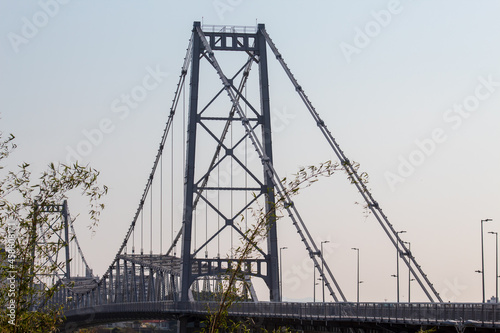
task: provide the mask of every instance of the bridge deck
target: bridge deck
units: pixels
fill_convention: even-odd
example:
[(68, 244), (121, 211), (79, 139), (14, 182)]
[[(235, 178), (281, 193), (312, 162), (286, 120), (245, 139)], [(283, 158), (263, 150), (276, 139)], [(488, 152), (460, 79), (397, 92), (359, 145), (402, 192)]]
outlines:
[[(254, 318), (256, 322), (267, 323), (271, 322), (294, 326), (298, 324), (320, 322), (323, 327), (355, 327), (385, 324), (409, 326), (438, 326), (442, 328), (454, 328), (472, 327), (476, 329), (500, 329), (500, 306), (496, 304), (456, 303), (295, 303), (285, 302), (281, 303), (269, 302), (249, 303), (242, 302), (232, 305), (229, 311), (229, 316), (238, 317)], [(99, 305), (95, 307), (65, 311), (65, 316), (69, 322), (100, 321), (112, 320), (118, 318), (138, 319), (143, 318), (178, 318), (182, 316), (189, 316), (203, 320), (207, 316), (209, 308), (212, 312), (219, 304), (215, 302), (184, 302), (162, 301), (160, 302), (143, 302)]]

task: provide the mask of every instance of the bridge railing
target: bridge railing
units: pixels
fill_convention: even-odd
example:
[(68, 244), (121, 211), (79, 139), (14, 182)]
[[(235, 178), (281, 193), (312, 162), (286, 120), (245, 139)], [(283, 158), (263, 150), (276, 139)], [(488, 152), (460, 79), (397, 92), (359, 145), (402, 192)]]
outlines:
[[(327, 321), (383, 322), (397, 324), (415, 324), (448, 325), (457, 326), (462, 325), (500, 328), (500, 304), (462, 303), (322, 303), (260, 302), (256, 303), (246, 302), (232, 304), (229, 310), (229, 315), (235, 317), (273, 318)], [(219, 306), (219, 302), (185, 302), (161, 301), (159, 302), (142, 302), (116, 303), (94, 306), (96, 307), (71, 310), (64, 314), (67, 316), (87, 314), (91, 312), (96, 313), (114, 313), (114, 314), (135, 312), (142, 313), (169, 313), (173, 315), (191, 314), (202, 317), (216, 311)]]
[[(236, 316), (274, 317), (317, 320), (349, 320), (401, 323), (427, 323), (431, 324), (442, 323), (475, 323), (483, 325), (500, 326), (500, 304), (488, 303), (484, 304), (476, 303), (341, 303), (291, 303), (287, 302), (279, 303), (270, 302), (248, 303), (234, 303), (229, 310), (230, 315)], [(190, 302), (190, 303), (179, 304), (185, 312), (200, 313), (208, 313), (208, 309), (213, 312), (218, 307), (217, 303)]]

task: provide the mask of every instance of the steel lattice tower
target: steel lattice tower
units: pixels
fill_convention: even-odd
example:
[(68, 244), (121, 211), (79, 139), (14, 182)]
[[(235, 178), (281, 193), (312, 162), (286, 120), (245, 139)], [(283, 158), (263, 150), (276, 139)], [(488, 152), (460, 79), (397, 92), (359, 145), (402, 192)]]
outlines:
[[(216, 32), (203, 31), (199, 22), (194, 22), (191, 52), (191, 68), (188, 115), (188, 129), (184, 197), (183, 220), (181, 256), (182, 260), (181, 273), (181, 301), (189, 301), (189, 288), (195, 280), (203, 276), (222, 274), (235, 258), (200, 258), (196, 256), (205, 245), (212, 240), (225, 228), (233, 228), (241, 237), (246, 238), (244, 233), (234, 221), (260, 197), (265, 197), (265, 211), (272, 216), (275, 202), (273, 181), (267, 169), (273, 158), (272, 149), (268, 72), (266, 50), (267, 44), (263, 33), (265, 25), (259, 24), (256, 30), (251, 32), (222, 29)], [(245, 259), (244, 274), (262, 278), (269, 289), (271, 301), (279, 301), (278, 249), (276, 223), (273, 216), (269, 222), (266, 251), (258, 249), (263, 258)], [(242, 125), (251, 127), (254, 132), (260, 132), (264, 158), (268, 163), (261, 163), (261, 173), (249, 169), (234, 152), (251, 133), (247, 130), (233, 142), (229, 143), (227, 139), (229, 128)], [(198, 248), (193, 246), (193, 212), (199, 200), (203, 201), (223, 219), (224, 224), (208, 241)], [(230, 160), (239, 165), (253, 182), (254, 186), (208, 186), (208, 179), (215, 177), (216, 167), (225, 160)], [(204, 106), (199, 104), (200, 61), (206, 59), (215, 70), (222, 82), (222, 89)], [(208, 191), (244, 191), (253, 193), (252, 200), (241, 207), (237, 207), (229, 216), (218, 208), (209, 198)], [(217, 143), (212, 162), (202, 172), (202, 176), (196, 176), (198, 135), (198, 130), (205, 130)], [(223, 51), (244, 52), (248, 54), (248, 59), (233, 77), (226, 77), (215, 58), (214, 51)], [(255, 107), (246, 99), (243, 93), (252, 63), (258, 63), (260, 107)], [(211, 114), (210, 106), (217, 99), (223, 97), (225, 91), (229, 97), (229, 109), (224, 116)], [(216, 133), (209, 127), (211, 122), (226, 123), (222, 133)], [(241, 108), (240, 103), (249, 109), (248, 117), (241, 117), (238, 112)], [(234, 83), (237, 79), (241, 80), (238, 88)]]

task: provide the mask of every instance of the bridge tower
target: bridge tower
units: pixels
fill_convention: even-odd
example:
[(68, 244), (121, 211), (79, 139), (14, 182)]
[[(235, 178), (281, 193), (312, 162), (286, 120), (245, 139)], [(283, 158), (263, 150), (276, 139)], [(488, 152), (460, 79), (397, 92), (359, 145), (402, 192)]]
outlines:
[[(267, 216), (271, 216), (267, 238), (267, 249), (256, 249), (261, 257), (245, 259), (244, 268), (245, 275), (262, 278), (268, 287), (270, 301), (280, 301), (279, 284), (277, 230), (273, 212), (275, 202), (273, 181), (267, 168), (273, 162), (268, 72), (266, 51), (267, 43), (263, 34), (264, 25), (260, 24), (255, 28), (241, 27), (221, 28), (214, 27), (202, 29), (200, 22), (194, 22), (190, 53), (191, 61), (185, 174), (181, 254), (181, 301), (188, 301), (190, 288), (194, 281), (204, 276), (222, 274), (236, 260), (234, 251), (226, 258), (222, 258), (220, 253), (214, 258), (202, 257), (202, 249), (217, 238), (224, 229), (229, 229), (245, 240), (245, 228), (241, 224), (240, 217), (257, 200), (263, 200)], [(194, 211), (200, 199), (222, 221), (215, 232), (200, 246), (196, 246), (193, 241), (193, 229)], [(219, 87), (211, 98), (205, 98), (206, 104), (201, 104), (200, 91), (200, 79), (208, 72), (200, 69), (202, 62), (209, 65), (214, 72)], [(243, 54), (246, 59), (233, 76), (226, 76), (215, 55), (223, 51)], [(260, 133), (263, 156), (258, 156), (269, 163), (254, 162), (251, 166), (246, 160), (246, 142), (250, 135), (249, 127), (255, 133)], [(232, 171), (236, 165), (247, 180), (243, 183), (230, 179), (221, 185), (219, 170), (223, 164), (230, 164)], [(250, 71), (253, 64), (258, 65), (258, 80), (253, 81), (258, 87), (254, 94), (255, 98), (251, 101), (246, 89), (249, 84)], [(210, 152), (212, 157), (200, 162), (200, 155), (206, 155), (207, 151), (199, 145), (207, 140), (200, 138), (200, 131), (212, 141), (214, 150)], [(219, 205), (221, 196), (225, 197), (225, 204), (230, 204), (232, 209), (224, 211)], [(236, 191), (241, 199), (241, 193), (245, 193), (246, 200), (233, 200), (233, 195)], [(222, 106), (225, 101), (227, 107)], [(208, 221), (213, 224), (218, 222)]]

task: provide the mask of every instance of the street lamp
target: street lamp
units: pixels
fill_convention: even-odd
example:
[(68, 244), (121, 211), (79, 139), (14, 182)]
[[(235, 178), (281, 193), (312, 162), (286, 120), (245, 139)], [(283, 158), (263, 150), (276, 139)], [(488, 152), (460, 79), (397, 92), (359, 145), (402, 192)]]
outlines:
[(324, 243), (328, 243), (331, 241), (325, 240), (327, 241), (322, 241), (320, 244), (321, 249), (321, 253), (322, 269), (322, 290), (323, 304), (325, 301), (325, 290), (324, 273), (324, 264), (323, 249), (323, 245)]
[[(409, 291), (408, 300), (409, 304), (411, 302), (410, 297), (410, 288), (409, 286)], [(410, 278), (409, 280), (409, 284), (411, 284), (412, 281), (415, 281), (415, 279)]]
[[(484, 272), (480, 270), (475, 270), (476, 273), (478, 273), (482, 274)], [(483, 299), (484, 300), (484, 297), (483, 295)], [(485, 302), (483, 301), (483, 303)]]
[(359, 248), (353, 248), (351, 249), (357, 251), (357, 303), (359, 303), (359, 286), (361, 282), (360, 283), (359, 261)]
[(411, 287), (411, 280), (412, 282), (411, 275), (411, 268), (410, 270), (411, 264), (411, 243), (409, 242), (404, 242), (402, 243), (408, 244), (408, 254), (407, 252), (408, 258), (408, 270), (409, 268), (408, 275), (408, 303), (410, 303)]
[(495, 277), (496, 283), (496, 301), (498, 304), (498, 232), (487, 232), (490, 234), (494, 234), (496, 237), (496, 273)]
[(279, 253), (280, 251), (280, 301), (282, 301), (282, 285), (283, 281), (282, 274), (282, 250), (287, 249), (287, 247), (281, 247)]
[(482, 302), (485, 303), (485, 288), (484, 269), (484, 252), (483, 233), (483, 222), (488, 222), (493, 220), (491, 219), (483, 219), (485, 220), (481, 220), (481, 244), (482, 262)]
[(315, 293), (316, 289), (316, 266), (314, 266), (313, 269), (313, 302), (316, 302), (316, 297), (315, 299), (316, 291)]
[(391, 277), (393, 277), (397, 278), (397, 275), (396, 274), (392, 274)]
[[(313, 302), (316, 302), (316, 297), (315, 299), (316, 292), (315, 294), (316, 286), (320, 283), (316, 282), (316, 280), (315, 276), (314, 278), (314, 282), (313, 280), (314, 284), (314, 289)], [(318, 278), (317, 280), (321, 280), (321, 278)]]
[(399, 254), (400, 256), (399, 249), (399, 244), (400, 240), (398, 234), (406, 233), (406, 231), (402, 230), (404, 231), (400, 231), (396, 232), (396, 237), (397, 255), (397, 270), (396, 274), (397, 282), (397, 302), (398, 304), (400, 299), (399, 292)]

